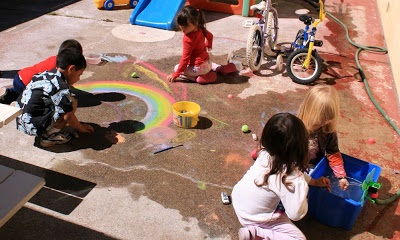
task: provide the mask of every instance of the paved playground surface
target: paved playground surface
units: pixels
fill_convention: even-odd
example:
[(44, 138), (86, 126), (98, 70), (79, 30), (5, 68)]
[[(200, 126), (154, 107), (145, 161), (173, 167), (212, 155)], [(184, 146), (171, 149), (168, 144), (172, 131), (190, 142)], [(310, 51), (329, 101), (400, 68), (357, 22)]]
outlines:
[[(10, 86), (16, 71), (57, 53), (59, 44), (67, 38), (74, 38), (81, 42), (85, 53), (96, 52), (107, 54), (112, 60), (89, 66), (74, 90), (79, 101), (78, 118), (94, 127), (96, 132), (91, 135), (84, 134), (65, 145), (42, 149), (34, 138), (17, 131), (13, 122), (0, 129), (0, 164), (24, 170), (46, 178), (46, 186), (0, 229), (0, 239), (237, 239), (237, 231), (240, 227), (232, 206), (221, 204), (220, 191), (231, 192), (232, 188), (253, 163), (249, 153), (257, 146), (250, 133), (261, 134), (262, 128), (269, 117), (278, 112), (296, 112), (305, 94), (310, 87), (292, 82), (285, 71), (279, 72), (275, 67), (275, 59), (266, 59), (259, 72), (252, 73), (247, 67), (237, 73), (218, 77), (218, 83), (207, 85), (183, 82), (168, 83), (166, 79), (180, 59), (182, 33), (132, 25), (128, 22), (132, 9), (118, 6), (114, 11), (98, 10), (91, 1), (52, 1), (42, 0), (29, 7), (25, 1), (18, 1), (1, 9), (2, 23), (0, 50), (1, 88)], [(354, 157), (379, 165), (382, 169), (379, 181), (382, 185), (379, 197), (386, 198), (399, 189), (399, 136), (370, 100), (364, 84), (360, 79), (354, 59), (356, 48), (347, 42), (343, 28), (328, 17), (319, 27), (317, 36), (325, 42), (319, 53), (327, 65), (318, 83), (332, 84), (339, 92), (342, 107), (339, 128), (340, 151)], [(309, 239), (400, 239), (400, 210), (397, 201), (388, 205), (375, 205), (367, 201), (351, 231), (324, 226), (309, 216), (296, 223)], [(326, 10), (343, 21), (349, 29), (352, 40), (362, 45), (385, 46), (375, 1), (340, 1), (326, 0)], [(243, 22), (252, 18), (206, 11), (207, 27), (215, 35), (211, 60), (220, 64), (224, 64), (229, 53), (233, 51), (238, 61), (244, 56), (248, 29), (243, 26)], [(400, 124), (399, 107), (387, 55), (362, 52), (360, 59), (374, 97), (395, 124)], [(276, 0), (279, 16), (279, 43), (289, 43), (302, 26), (297, 13), (316, 11), (304, 0)], [(172, 123), (172, 104), (182, 100), (194, 101), (201, 106), (200, 121), (194, 129), (179, 128)], [(154, 155), (157, 150), (180, 144), (184, 145)], [(242, 124), (247, 124), (252, 132), (246, 134), (241, 131)], [(25, 18), (15, 18), (16, 12)], [(369, 138), (376, 140), (373, 144), (368, 143)], [(130, 77), (134, 71), (139, 78)], [(369, 29), (374, 29), (372, 37)]]

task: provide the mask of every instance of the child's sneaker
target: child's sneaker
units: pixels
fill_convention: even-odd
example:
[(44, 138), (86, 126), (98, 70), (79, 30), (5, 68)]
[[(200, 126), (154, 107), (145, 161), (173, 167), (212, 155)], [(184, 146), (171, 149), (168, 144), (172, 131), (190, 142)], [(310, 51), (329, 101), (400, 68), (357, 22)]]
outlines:
[(229, 73), (237, 72), (237, 69), (234, 63), (231, 62), (226, 65), (224, 65), (220, 67), (218, 72), (219, 72), (224, 75), (231, 74)]
[(58, 132), (50, 134), (52, 135), (47, 136), (47, 134), (43, 134), (40, 141), (40, 145), (45, 148), (54, 146), (55, 145), (67, 143), (71, 139), (71, 135), (70, 134), (60, 131)]
[(202, 84), (206, 84), (215, 82), (217, 80), (217, 76), (216, 72), (212, 71), (209, 72), (209, 73), (202, 75), (198, 76), (196, 80), (197, 83)]
[(0, 103), (9, 105), (13, 102), (17, 100), (19, 95), (18, 93), (7, 88), (4, 94), (0, 96)]

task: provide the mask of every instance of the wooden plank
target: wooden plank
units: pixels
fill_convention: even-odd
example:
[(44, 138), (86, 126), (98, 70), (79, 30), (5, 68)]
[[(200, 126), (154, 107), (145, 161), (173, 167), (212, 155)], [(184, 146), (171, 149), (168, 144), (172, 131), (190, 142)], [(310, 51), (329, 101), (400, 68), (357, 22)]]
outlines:
[(12, 175), (15, 170), (11, 168), (1, 165), (0, 166), (0, 184), (11, 175)]
[(45, 180), (43, 178), (18, 170), (2, 182), (0, 184), (0, 227), (4, 225), (20, 208), (42, 188), (45, 184)]
[(4, 104), (0, 104), (0, 128), (7, 124), (13, 120), (22, 113), (22, 109), (12, 106)]

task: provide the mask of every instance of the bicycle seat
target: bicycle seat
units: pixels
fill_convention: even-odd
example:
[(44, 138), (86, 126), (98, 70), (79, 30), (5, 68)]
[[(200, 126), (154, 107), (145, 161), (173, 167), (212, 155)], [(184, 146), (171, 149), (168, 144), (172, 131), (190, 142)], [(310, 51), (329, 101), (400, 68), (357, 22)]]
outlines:
[(255, 5), (250, 6), (250, 9), (253, 10), (257, 10), (264, 11), (266, 8), (266, 3), (265, 1), (261, 1), (261, 2)]
[(300, 22), (301, 21), (306, 25), (311, 25), (313, 21), (313, 18), (311, 16), (305, 15), (301, 15), (299, 18)]

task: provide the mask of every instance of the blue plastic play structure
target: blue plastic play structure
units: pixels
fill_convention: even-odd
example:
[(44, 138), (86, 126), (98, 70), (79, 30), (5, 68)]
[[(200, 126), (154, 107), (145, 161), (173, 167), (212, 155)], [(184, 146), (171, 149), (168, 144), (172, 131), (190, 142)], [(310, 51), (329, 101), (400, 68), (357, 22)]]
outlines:
[(136, 25), (146, 26), (163, 29), (169, 30), (173, 30), (175, 27), (175, 18), (178, 12), (182, 9), (186, 2), (186, 0), (139, 0), (138, 4), (134, 9), (130, 18), (130, 23)]

